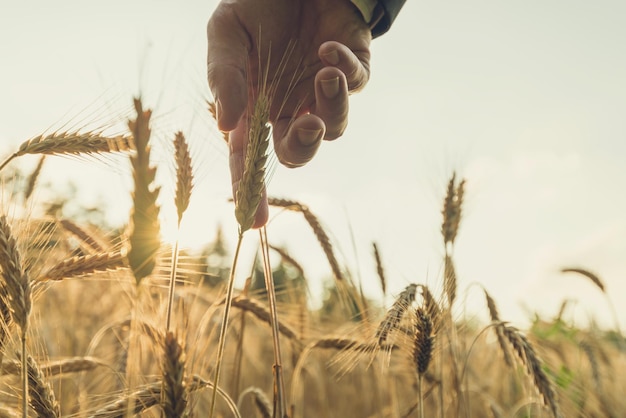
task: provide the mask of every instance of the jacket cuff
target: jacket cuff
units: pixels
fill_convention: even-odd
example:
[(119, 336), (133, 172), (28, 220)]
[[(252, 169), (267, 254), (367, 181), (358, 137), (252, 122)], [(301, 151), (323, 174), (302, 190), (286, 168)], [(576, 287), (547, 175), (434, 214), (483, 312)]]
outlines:
[(380, 36), (388, 31), (400, 11), (406, 0), (378, 0), (376, 9), (370, 22), (372, 33), (372, 37), (375, 38)]

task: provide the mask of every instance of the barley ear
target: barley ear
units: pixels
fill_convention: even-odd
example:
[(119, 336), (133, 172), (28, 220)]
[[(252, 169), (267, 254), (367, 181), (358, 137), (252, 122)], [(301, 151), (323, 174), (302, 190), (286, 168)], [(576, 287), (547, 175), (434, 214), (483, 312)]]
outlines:
[(152, 273), (156, 264), (156, 258), (160, 245), (160, 226), (158, 218), (160, 209), (156, 202), (159, 194), (160, 188), (154, 186), (156, 171), (155, 167), (150, 166), (150, 148), (149, 143), (151, 131), (149, 125), (151, 114), (150, 110), (143, 111), (140, 99), (135, 99), (134, 103), (137, 114), (137, 118), (128, 124), (135, 140), (136, 150), (135, 154), (131, 156), (135, 188), (133, 195), (133, 201), (134, 205), (131, 214), (131, 232), (129, 237), (130, 247), (128, 254), (129, 264), (138, 284), (144, 278)]

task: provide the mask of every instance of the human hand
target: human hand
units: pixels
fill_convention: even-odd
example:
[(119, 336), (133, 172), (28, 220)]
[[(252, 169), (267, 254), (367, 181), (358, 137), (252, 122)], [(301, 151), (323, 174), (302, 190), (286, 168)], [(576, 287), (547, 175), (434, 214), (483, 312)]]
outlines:
[[(342, 135), (347, 125), (348, 113), (348, 94), (362, 89), (369, 79), (369, 68), (371, 33), (363, 18), (349, 0), (222, 0), (208, 22), (208, 81), (216, 103), (218, 127), (223, 131), (229, 131), (230, 167), (234, 197), (242, 176), (247, 139), (246, 112), (251, 108), (258, 89), (259, 71), (267, 71), (269, 84), (276, 85), (269, 117), (273, 127), (274, 148), (278, 159), (286, 167), (300, 167), (312, 159), (323, 140), (334, 140)], [(268, 217), (267, 198), (265, 192), (255, 217), (254, 228), (266, 224)], [(281, 59), (285, 59), (284, 70), (280, 71)]]

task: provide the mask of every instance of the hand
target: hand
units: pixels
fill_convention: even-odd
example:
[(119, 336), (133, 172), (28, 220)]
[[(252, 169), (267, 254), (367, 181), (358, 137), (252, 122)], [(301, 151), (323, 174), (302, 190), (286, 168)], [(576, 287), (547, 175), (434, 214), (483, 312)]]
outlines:
[[(273, 96), (270, 119), (273, 126), (274, 148), (279, 161), (287, 167), (298, 167), (310, 162), (323, 140), (334, 140), (342, 135), (347, 125), (349, 93), (360, 90), (369, 80), (369, 68), (371, 33), (359, 12), (348, 0), (223, 0), (217, 7), (208, 24), (208, 81), (216, 103), (218, 128), (229, 133), (230, 162), (233, 196), (242, 177), (247, 133), (245, 128), (246, 112), (251, 107), (258, 88), (259, 71), (268, 70), (268, 83), (276, 83), (276, 91)], [(266, 224), (268, 217), (267, 200), (265, 195), (257, 211), (254, 228)], [(278, 71), (282, 59), (286, 60), (283, 72)]]

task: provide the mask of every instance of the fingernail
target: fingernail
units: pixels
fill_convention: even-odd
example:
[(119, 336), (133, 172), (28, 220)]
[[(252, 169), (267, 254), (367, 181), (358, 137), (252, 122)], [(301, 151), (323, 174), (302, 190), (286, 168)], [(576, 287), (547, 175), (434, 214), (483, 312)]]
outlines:
[(299, 128), (297, 131), (297, 135), (299, 142), (303, 145), (308, 146), (318, 142), (321, 138), (323, 131), (322, 129), (310, 129)]
[(339, 77), (335, 77), (327, 80), (320, 80), (322, 90), (327, 99), (332, 99), (337, 95), (339, 91)]
[(324, 59), (329, 63), (334, 66), (338, 64), (339, 64), (339, 56), (337, 50), (332, 49), (329, 53), (323, 54)]

